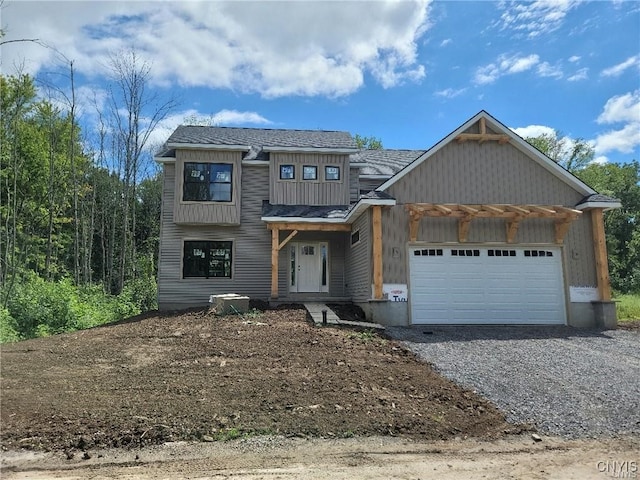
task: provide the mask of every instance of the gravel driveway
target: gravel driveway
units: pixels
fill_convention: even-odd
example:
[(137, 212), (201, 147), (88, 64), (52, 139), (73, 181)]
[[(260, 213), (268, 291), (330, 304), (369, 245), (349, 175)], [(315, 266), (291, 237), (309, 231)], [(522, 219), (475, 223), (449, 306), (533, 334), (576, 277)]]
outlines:
[(509, 421), (533, 423), (543, 433), (560, 435), (571, 438), (615, 435), (627, 433), (640, 434), (640, 332), (617, 330), (600, 331), (575, 329), (568, 327), (483, 327), (465, 326), (453, 327), (417, 326), (408, 328), (390, 327), (385, 330), (391, 337), (399, 340), (422, 359), (434, 365), (440, 373), (462, 385), (480, 393), (506, 412)]

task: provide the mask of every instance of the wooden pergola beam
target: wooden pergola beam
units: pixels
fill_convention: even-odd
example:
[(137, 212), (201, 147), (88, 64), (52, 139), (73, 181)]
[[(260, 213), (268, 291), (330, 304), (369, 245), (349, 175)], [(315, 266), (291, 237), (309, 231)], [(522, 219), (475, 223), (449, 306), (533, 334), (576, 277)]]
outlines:
[(594, 249), (596, 265), (596, 270), (597, 284), (600, 300), (606, 302), (611, 301), (611, 292), (609, 272), (608, 267), (606, 242), (604, 226), (603, 209), (592, 209), (591, 214), (592, 228), (594, 240)]
[(506, 222), (506, 235), (507, 243), (513, 243), (518, 230), (519, 224), (519, 218), (517, 219), (511, 220)]
[(458, 239), (460, 243), (465, 243), (468, 237), (468, 233), (471, 221), (471, 218), (467, 217), (468, 218), (463, 218), (458, 221)]
[(501, 218), (506, 220), (506, 239), (508, 244), (514, 242), (521, 221), (529, 219), (549, 219), (555, 221), (555, 239), (556, 243), (562, 243), (572, 222), (581, 216), (582, 212), (572, 208), (561, 206), (501, 204), (487, 204), (477, 205), (422, 203), (405, 205), (410, 217), (409, 230), (409, 237), (411, 242), (417, 241), (417, 236), (420, 220), (424, 217), (443, 218), (441, 217), (458, 218), (458, 241), (464, 243), (467, 239), (471, 221), (476, 218)]

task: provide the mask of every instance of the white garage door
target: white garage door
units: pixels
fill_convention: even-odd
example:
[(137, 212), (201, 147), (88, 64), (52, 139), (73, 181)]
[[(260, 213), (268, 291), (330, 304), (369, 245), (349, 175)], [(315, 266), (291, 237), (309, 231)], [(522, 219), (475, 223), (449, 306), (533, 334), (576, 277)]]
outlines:
[(411, 321), (415, 324), (566, 324), (566, 315), (561, 250), (556, 247), (510, 247), (506, 248), (470, 246), (461, 246), (426, 248), (422, 247), (409, 247)]

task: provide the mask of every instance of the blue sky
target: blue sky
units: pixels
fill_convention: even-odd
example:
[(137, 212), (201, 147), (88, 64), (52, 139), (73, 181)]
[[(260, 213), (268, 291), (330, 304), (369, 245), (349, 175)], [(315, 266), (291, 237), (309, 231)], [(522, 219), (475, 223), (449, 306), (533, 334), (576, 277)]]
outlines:
[[(341, 130), (380, 138), (386, 148), (428, 148), (483, 108), (524, 137), (559, 129), (566, 137), (587, 139), (595, 147), (597, 160), (623, 162), (640, 158), (640, 1), (583, 2), (572, 0), (521, 2), (402, 1), (314, 2), (151, 2), (7, 1), (1, 9), (5, 40), (32, 38), (51, 46), (75, 62), (83, 122), (90, 128), (95, 116), (88, 98), (95, 98), (100, 107), (107, 97), (108, 55), (134, 47), (151, 67), (150, 87), (161, 95), (177, 95), (181, 102), (155, 133), (151, 141), (159, 143), (187, 116), (211, 117), (219, 125), (256, 127)], [(18, 68), (41, 77), (62, 67), (52, 49), (30, 42), (4, 44), (1, 53), (2, 74), (14, 74)]]

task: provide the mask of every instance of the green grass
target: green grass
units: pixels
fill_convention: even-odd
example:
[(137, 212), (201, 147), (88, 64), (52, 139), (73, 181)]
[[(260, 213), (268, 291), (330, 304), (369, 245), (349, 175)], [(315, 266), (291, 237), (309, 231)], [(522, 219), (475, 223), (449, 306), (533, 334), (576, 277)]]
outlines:
[(614, 300), (617, 302), (617, 316), (619, 321), (623, 321), (640, 320), (640, 294), (623, 294), (615, 296)]

